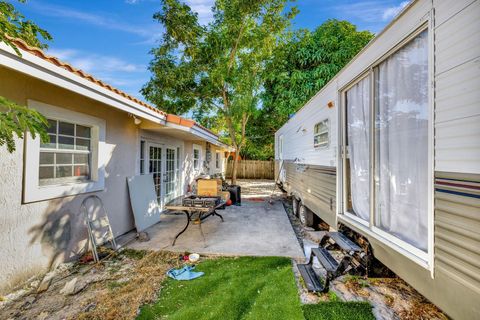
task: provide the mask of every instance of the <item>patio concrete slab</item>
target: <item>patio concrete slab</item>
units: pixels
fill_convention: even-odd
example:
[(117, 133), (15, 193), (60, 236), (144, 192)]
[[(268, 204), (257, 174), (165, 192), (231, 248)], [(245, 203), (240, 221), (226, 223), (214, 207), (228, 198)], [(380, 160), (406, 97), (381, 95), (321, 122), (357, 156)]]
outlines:
[(202, 229), (205, 236), (205, 243), (202, 236), (199, 225), (190, 225), (186, 232), (177, 239), (175, 246), (171, 246), (174, 236), (186, 225), (186, 218), (185, 214), (177, 215), (162, 215), (159, 223), (146, 230), (151, 238), (148, 242), (136, 241), (127, 246), (133, 249), (164, 250), (179, 252), (195, 252), (201, 254), (208, 254), (232, 256), (282, 256), (292, 258), (300, 262), (304, 261), (304, 254), (299, 244), (281, 201), (276, 201), (271, 204), (266, 201), (242, 201), (242, 206), (231, 206), (217, 212), (225, 218), (223, 223), (219, 217), (211, 216), (202, 222)]

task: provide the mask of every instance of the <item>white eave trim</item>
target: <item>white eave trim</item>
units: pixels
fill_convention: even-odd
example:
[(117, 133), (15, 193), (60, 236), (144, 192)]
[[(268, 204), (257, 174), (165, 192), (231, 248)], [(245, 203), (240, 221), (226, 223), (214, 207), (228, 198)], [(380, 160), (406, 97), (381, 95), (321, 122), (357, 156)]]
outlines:
[(193, 127), (188, 127), (180, 125), (175, 123), (169, 122), (167, 122), (166, 125), (168, 127), (186, 132), (198, 137), (199, 138), (206, 141), (218, 146), (222, 147), (226, 149), (230, 149), (230, 147), (219, 141), (217, 136), (210, 132), (195, 124)]
[(22, 56), (18, 56), (13, 49), (4, 43), (0, 43), (0, 64), (6, 67), (39, 79), (76, 93), (106, 104), (115, 108), (156, 123), (164, 125), (166, 121), (166, 115), (160, 114), (103, 87), (49, 62), (28, 52), (21, 50)]

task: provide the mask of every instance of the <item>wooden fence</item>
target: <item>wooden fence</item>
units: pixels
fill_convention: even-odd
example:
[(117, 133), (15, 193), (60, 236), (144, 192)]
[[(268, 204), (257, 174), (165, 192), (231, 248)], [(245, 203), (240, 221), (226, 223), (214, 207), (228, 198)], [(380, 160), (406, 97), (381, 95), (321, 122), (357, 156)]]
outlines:
[[(244, 179), (274, 179), (274, 161), (247, 160), (238, 160), (237, 166), (237, 178)], [(233, 160), (229, 160), (227, 163), (226, 177), (231, 179), (233, 167)]]

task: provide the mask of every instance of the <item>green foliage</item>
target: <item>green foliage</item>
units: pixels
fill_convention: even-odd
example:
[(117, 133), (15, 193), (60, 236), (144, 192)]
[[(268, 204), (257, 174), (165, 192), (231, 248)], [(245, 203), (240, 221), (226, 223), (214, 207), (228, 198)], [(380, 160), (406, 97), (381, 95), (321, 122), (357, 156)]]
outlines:
[(47, 120), (39, 113), (35, 110), (16, 104), (1, 96), (0, 97), (0, 146), (6, 145), (7, 149), (11, 154), (15, 149), (14, 135), (22, 139), (25, 131), (28, 130), (34, 139), (38, 133), (43, 141), (48, 141), (48, 136), (45, 129), (48, 125)]
[(277, 257), (242, 257), (240, 258), (218, 258), (204, 261), (197, 265), (196, 270), (203, 271), (206, 275), (191, 281), (177, 281), (169, 278), (164, 284), (159, 294), (159, 300), (152, 305), (143, 307), (138, 319), (262, 319), (269, 320), (284, 319), (299, 320), (303, 319), (302, 311), (295, 282), (290, 259)]
[[(24, 132), (28, 129), (33, 139), (38, 134), (43, 141), (48, 141), (48, 136), (46, 132), (46, 128), (48, 124), (46, 120), (41, 114), (36, 111), (17, 104), (9, 100), (4, 97), (0, 96), (0, 146), (6, 145), (9, 152), (15, 151), (15, 144), (14, 137), (23, 138)], [(39, 27), (31, 21), (25, 19), (23, 15), (17, 11), (13, 5), (4, 1), (0, 1), (0, 41), (5, 43), (14, 49), (20, 57), (21, 54), (12, 39), (21, 39), (32, 46), (46, 49), (47, 45), (39, 40), (39, 36), (46, 40), (52, 39), (49, 33)], [(19, 2), (25, 2), (25, 0), (19, 0)]]
[(153, 76), (141, 91), (145, 98), (167, 112), (182, 114), (190, 111), (203, 124), (226, 137), (226, 142), (232, 144), (239, 152), (245, 145), (245, 135), (247, 123), (261, 109), (261, 95), (266, 77), (266, 67), (270, 61), (274, 50), (280, 43), (291, 20), (296, 13), (296, 9), (286, 10), (286, 3), (291, 0), (216, 0), (213, 10), (214, 20), (206, 26), (200, 25), (196, 14), (189, 7), (178, 0), (162, 0), (162, 11), (153, 16), (165, 27), (165, 33), (160, 46), (152, 50), (153, 58), (149, 68)]
[(346, 21), (328, 20), (312, 32), (305, 30), (301, 30), (295, 33), (290, 40), (284, 43), (274, 51), (274, 56), (267, 68), (268, 77), (264, 83), (265, 91), (262, 97), (263, 107), (254, 119), (248, 129), (247, 136), (250, 146), (245, 151), (244, 156), (267, 159), (273, 157), (273, 135), (288, 119), (289, 115), (295, 113), (300, 108), (317, 92), (333, 78), (372, 38), (373, 34), (367, 31), (357, 31), (356, 26)]
[[(39, 36), (46, 40), (53, 40), (50, 34), (30, 20), (26, 20), (24, 16), (19, 12), (15, 8), (11, 3), (4, 1), (0, 1), (0, 42), (3, 42), (12, 47), (20, 56), (20, 52), (16, 46), (11, 40), (14, 39), (22, 39), (29, 45), (43, 49), (48, 47), (47, 44), (40, 41)], [(24, 3), (27, 0), (18, 0), (18, 2)]]

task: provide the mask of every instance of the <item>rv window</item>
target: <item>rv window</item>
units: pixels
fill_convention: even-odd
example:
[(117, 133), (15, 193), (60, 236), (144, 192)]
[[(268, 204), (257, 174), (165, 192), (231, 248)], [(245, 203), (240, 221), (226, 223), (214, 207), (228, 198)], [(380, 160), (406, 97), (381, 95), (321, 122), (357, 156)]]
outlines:
[(329, 142), (329, 121), (330, 120), (326, 119), (314, 125), (314, 147), (324, 147), (328, 146)]
[(49, 127), (47, 130), (50, 140), (46, 143), (40, 143), (39, 166), (39, 185), (47, 185), (79, 181), (84, 181), (90, 179), (91, 139), (91, 128), (86, 126), (52, 119), (48, 119)]

